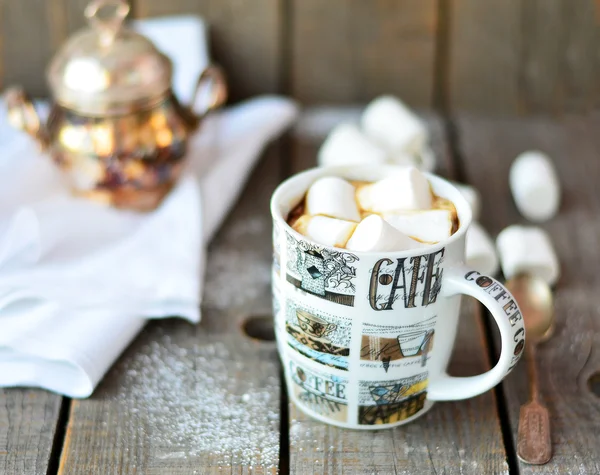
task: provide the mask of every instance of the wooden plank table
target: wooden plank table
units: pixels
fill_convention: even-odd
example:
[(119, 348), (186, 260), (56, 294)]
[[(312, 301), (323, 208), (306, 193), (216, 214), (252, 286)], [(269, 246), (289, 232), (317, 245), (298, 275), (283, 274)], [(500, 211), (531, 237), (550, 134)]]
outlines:
[[(543, 227), (549, 230), (561, 258), (563, 274), (556, 290), (557, 330), (554, 338), (539, 349), (541, 388), (551, 413), (555, 458), (545, 467), (531, 467), (516, 461), (515, 444), (519, 406), (528, 399), (525, 366), (521, 363), (499, 388), (471, 400), (438, 404), (421, 419), (399, 429), (370, 432), (345, 431), (313, 421), (287, 403), (273, 337), (270, 303), (271, 227), (267, 204), (273, 189), (285, 176), (314, 163), (315, 152), (324, 134), (307, 113), (294, 134), (271, 147), (253, 174), (237, 206), (210, 248), (202, 321), (197, 327), (175, 319), (150, 323), (110, 371), (90, 399), (73, 401), (38, 390), (10, 389), (0, 391), (0, 474), (287, 474), (395, 474), (600, 473), (600, 354), (596, 350), (600, 337), (600, 308), (598, 258), (600, 195), (598, 191), (600, 140), (600, 116), (523, 120), (462, 116), (445, 120), (433, 115), (426, 116), (443, 175), (474, 183), (483, 195), (483, 222), (493, 234), (512, 222), (522, 222), (508, 194), (507, 169), (516, 154), (528, 148), (541, 148), (555, 157), (565, 192), (561, 215)], [(450, 373), (457, 375), (472, 375), (489, 368), (495, 355), (493, 326), (472, 301), (465, 301)], [(355, 110), (343, 113), (355, 118)]]

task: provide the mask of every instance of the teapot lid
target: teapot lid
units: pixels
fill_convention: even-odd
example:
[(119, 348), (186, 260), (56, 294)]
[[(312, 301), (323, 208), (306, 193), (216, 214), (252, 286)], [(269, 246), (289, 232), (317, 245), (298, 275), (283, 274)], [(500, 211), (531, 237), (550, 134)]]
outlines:
[(49, 82), (55, 99), (59, 105), (85, 115), (98, 116), (124, 114), (151, 106), (163, 99), (171, 87), (172, 65), (170, 60), (156, 48), (150, 40), (122, 25), (131, 7), (123, 0), (93, 0), (84, 11), (90, 25), (71, 37), (52, 60), (47, 73)]

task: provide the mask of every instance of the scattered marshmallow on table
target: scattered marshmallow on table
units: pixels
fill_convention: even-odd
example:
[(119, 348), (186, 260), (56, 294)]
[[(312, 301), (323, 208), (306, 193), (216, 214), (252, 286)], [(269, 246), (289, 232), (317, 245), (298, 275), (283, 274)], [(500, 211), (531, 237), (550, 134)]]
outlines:
[(359, 222), (361, 218), (359, 210), (356, 203), (354, 186), (342, 178), (333, 177), (323, 177), (314, 182), (309, 189), (306, 196), (306, 214), (313, 215), (322, 215), (349, 221)]
[(387, 159), (387, 155), (385, 151), (372, 141), (353, 124), (340, 124), (332, 130), (318, 152), (318, 166), (346, 165), (361, 164), (374, 164), (385, 163)]
[(365, 211), (380, 212), (407, 210), (430, 209), (432, 205), (432, 194), (428, 180), (421, 172), (414, 167), (405, 167), (399, 169), (397, 173), (377, 182), (361, 186), (357, 189), (356, 198), (360, 207)]
[(361, 117), (362, 128), (369, 137), (388, 150), (393, 162), (397, 156), (400, 161), (404, 155), (420, 155), (427, 142), (427, 130), (419, 118), (399, 100), (392, 96), (382, 96), (372, 101), (365, 109)]
[(357, 226), (346, 245), (347, 250), (363, 252), (384, 251), (398, 251), (420, 247), (420, 243), (412, 239), (389, 224), (378, 215), (370, 215), (362, 220)]
[(550, 238), (544, 230), (535, 226), (527, 226), (513, 225), (504, 229), (498, 236), (496, 242), (502, 268), (505, 278), (509, 279), (520, 273), (527, 273), (541, 278), (551, 285), (555, 284), (560, 274), (560, 265)]
[(491, 238), (482, 226), (477, 222), (473, 221), (466, 234), (466, 262), (468, 266), (484, 274), (494, 276), (498, 270), (499, 263), (494, 244)]
[(510, 186), (515, 203), (521, 214), (531, 221), (540, 222), (548, 220), (556, 214), (560, 203), (560, 183), (550, 157), (539, 151), (528, 151), (519, 155), (511, 165), (509, 177)]
[(401, 213), (384, 213), (383, 218), (396, 229), (413, 238), (423, 242), (432, 243), (441, 241), (451, 236), (453, 221), (451, 211), (443, 209), (436, 209), (432, 210), (416, 211)]
[(320, 244), (336, 247), (344, 248), (346, 245), (357, 225), (356, 223), (328, 217), (324, 216), (314, 216), (302, 215), (294, 224), (293, 228), (300, 233)]
[(469, 185), (463, 184), (462, 183), (452, 182), (453, 185), (457, 188), (468, 203), (471, 209), (473, 219), (475, 220), (479, 218), (481, 206), (480, 203), (481, 202), (479, 193), (477, 189)]

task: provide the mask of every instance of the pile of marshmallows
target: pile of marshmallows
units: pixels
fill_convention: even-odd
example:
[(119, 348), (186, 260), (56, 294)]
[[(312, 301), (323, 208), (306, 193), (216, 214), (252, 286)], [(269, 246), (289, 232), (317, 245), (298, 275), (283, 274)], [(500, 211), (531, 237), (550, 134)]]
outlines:
[[(345, 248), (359, 251), (404, 249), (443, 239), (448, 221), (442, 216), (443, 210), (431, 210), (426, 213), (415, 213), (414, 210), (428, 210), (431, 206), (431, 193), (428, 186), (426, 194), (423, 179), (411, 167), (404, 178), (387, 179), (358, 190), (344, 180), (335, 179), (337, 190), (345, 189), (347, 197), (355, 193), (360, 209), (376, 212), (356, 224), (365, 213), (355, 207), (352, 215), (323, 213), (346, 222), (343, 226), (324, 217), (304, 216), (298, 224), (317, 241), (340, 246), (346, 237)], [(340, 124), (332, 130), (319, 151), (318, 160), (320, 166), (388, 163), (410, 165), (424, 171), (432, 171), (435, 167), (435, 158), (429, 147), (427, 129), (421, 120), (396, 97), (384, 96), (373, 100), (362, 113), (360, 125)], [(531, 273), (543, 279), (550, 285), (555, 284), (560, 274), (559, 262), (548, 234), (541, 227), (513, 225), (506, 228), (497, 237), (496, 246), (481, 225), (475, 220), (467, 233), (466, 252), (468, 265), (487, 275), (496, 275), (500, 262), (506, 280), (521, 272)], [(528, 151), (518, 156), (511, 166), (509, 180), (510, 188), (517, 207), (524, 217), (537, 223), (549, 220), (556, 215), (560, 202), (560, 184), (552, 162), (546, 155), (538, 151)], [(474, 220), (478, 219), (480, 211), (479, 193), (472, 186), (454, 183), (471, 206)], [(307, 196), (307, 213), (316, 215), (323, 191), (318, 191), (308, 203), (310, 192)], [(404, 180), (407, 191), (401, 189), (396, 180)], [(439, 219), (423, 218), (431, 213), (438, 213)], [(395, 209), (384, 209), (387, 202), (394, 203)]]
[(443, 240), (452, 234), (453, 222), (456, 218), (455, 209), (432, 209), (433, 198), (427, 178), (414, 166), (399, 168), (393, 175), (374, 183), (354, 185), (339, 177), (323, 177), (314, 182), (307, 192), (304, 213), (293, 225), (295, 230), (321, 244), (362, 252), (381, 251), (397, 251), (416, 248)]

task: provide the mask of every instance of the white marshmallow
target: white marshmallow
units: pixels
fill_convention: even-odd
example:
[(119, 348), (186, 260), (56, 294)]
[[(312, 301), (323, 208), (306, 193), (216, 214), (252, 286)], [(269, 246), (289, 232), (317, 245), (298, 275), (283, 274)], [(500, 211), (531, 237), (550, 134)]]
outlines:
[(538, 151), (527, 151), (517, 157), (511, 166), (509, 177), (510, 188), (517, 207), (523, 216), (532, 221), (541, 222), (552, 218), (558, 210), (560, 202), (560, 183), (551, 160), (548, 156)]
[(381, 96), (370, 103), (364, 111), (361, 118), (361, 124), (363, 129), (368, 136), (387, 150), (393, 156), (409, 155), (416, 156), (421, 154), (427, 141), (427, 130), (419, 118), (398, 99), (392, 96)]
[(360, 207), (365, 211), (382, 212), (408, 210), (430, 209), (432, 205), (432, 194), (428, 180), (420, 171), (413, 167), (399, 168), (397, 173), (377, 182), (359, 187), (356, 194), (356, 199)]
[(348, 242), (346, 246), (348, 250), (364, 252), (383, 251), (398, 251), (420, 247), (423, 245), (412, 239), (405, 234), (399, 231), (385, 221), (379, 215), (370, 215), (362, 220), (357, 226)]
[(318, 162), (319, 166), (345, 165), (359, 164), (376, 164), (383, 163), (387, 160), (386, 152), (373, 142), (353, 124), (340, 124), (332, 130), (318, 152)]
[(383, 218), (396, 229), (413, 238), (423, 242), (432, 243), (439, 242), (451, 236), (452, 232), (452, 212), (448, 210), (430, 210), (426, 211), (417, 211), (402, 213), (384, 213)]
[(466, 234), (466, 262), (468, 266), (484, 274), (492, 276), (498, 272), (499, 263), (494, 244), (489, 235), (479, 223), (473, 221)]
[(553, 285), (558, 280), (560, 273), (560, 265), (549, 236), (543, 229), (535, 226), (527, 226), (513, 225), (504, 229), (498, 236), (496, 242), (502, 268), (505, 278), (509, 279), (520, 273), (528, 273), (544, 279), (549, 285)]
[(455, 182), (451, 183), (459, 190), (461, 194), (469, 204), (472, 211), (472, 216), (474, 220), (478, 219), (480, 215), (481, 203), (480, 195), (477, 189), (469, 185), (464, 184)]
[(432, 172), (434, 170), (436, 163), (436, 159), (432, 150), (427, 146), (425, 146), (421, 153), (412, 155), (406, 154), (405, 153), (401, 154), (392, 155), (388, 157), (388, 162), (398, 165), (405, 166), (413, 166), (422, 171)]
[(323, 216), (314, 216), (302, 215), (294, 224), (293, 228), (297, 231), (320, 244), (335, 247), (344, 248), (351, 236), (357, 226), (356, 223)]
[(360, 216), (355, 197), (355, 189), (353, 185), (341, 178), (337, 177), (323, 177), (314, 182), (308, 190), (306, 198), (306, 213), (312, 215), (322, 215), (349, 221), (360, 222)]

